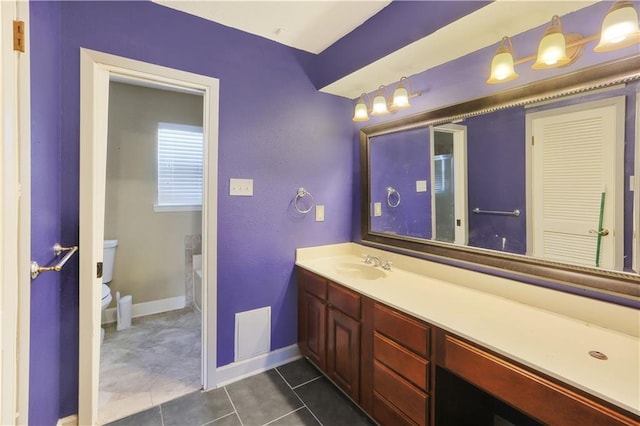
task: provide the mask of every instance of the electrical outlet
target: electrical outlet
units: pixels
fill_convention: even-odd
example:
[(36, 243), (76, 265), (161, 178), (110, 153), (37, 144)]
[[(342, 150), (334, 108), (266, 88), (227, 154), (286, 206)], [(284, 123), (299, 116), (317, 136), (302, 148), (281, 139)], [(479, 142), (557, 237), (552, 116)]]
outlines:
[(315, 212), (315, 218), (316, 222), (323, 222), (325, 218), (325, 210), (324, 205), (316, 205)]
[(230, 178), (229, 195), (234, 196), (253, 196), (253, 179), (244, 179)]
[(416, 182), (416, 192), (427, 192), (427, 180), (419, 180), (417, 181)]

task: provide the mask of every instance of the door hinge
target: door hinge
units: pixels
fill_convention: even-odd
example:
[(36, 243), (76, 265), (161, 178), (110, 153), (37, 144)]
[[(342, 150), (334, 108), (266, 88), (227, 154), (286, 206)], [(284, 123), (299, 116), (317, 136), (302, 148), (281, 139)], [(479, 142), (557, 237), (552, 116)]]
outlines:
[(532, 146), (536, 145), (535, 144), (535, 137), (533, 136), (532, 135), (531, 140)]
[(102, 278), (103, 274), (103, 262), (97, 262), (96, 278)]
[(25, 42), (24, 25), (24, 21), (13, 20), (13, 47), (15, 51), (24, 52), (25, 50)]

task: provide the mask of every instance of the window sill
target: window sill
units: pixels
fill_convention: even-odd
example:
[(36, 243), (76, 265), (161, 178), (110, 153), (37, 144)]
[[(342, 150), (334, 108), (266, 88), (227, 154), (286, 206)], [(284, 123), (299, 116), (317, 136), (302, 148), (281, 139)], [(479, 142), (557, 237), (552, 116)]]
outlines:
[(169, 212), (182, 212), (199, 211), (203, 210), (201, 205), (160, 205), (154, 204), (154, 212), (158, 213)]

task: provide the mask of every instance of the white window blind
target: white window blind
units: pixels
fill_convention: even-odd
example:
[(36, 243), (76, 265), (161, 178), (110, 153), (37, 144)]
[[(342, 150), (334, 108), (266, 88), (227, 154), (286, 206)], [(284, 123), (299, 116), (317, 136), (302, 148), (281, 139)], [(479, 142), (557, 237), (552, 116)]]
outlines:
[(203, 178), (203, 134), (202, 127), (184, 125), (169, 123), (158, 123), (158, 155), (157, 180), (158, 190), (157, 207), (163, 208), (188, 207), (202, 206)]
[(434, 186), (435, 192), (438, 193), (445, 192), (448, 188), (450, 184), (450, 178), (452, 159), (452, 154), (442, 154), (440, 155), (434, 155), (434, 175), (435, 179)]

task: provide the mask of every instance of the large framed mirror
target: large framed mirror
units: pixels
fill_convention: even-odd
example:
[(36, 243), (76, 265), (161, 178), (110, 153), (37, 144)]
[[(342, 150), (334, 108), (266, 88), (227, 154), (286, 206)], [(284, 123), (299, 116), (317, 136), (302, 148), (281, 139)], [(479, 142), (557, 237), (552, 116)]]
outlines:
[(363, 128), (360, 132), (362, 194), (362, 242), (408, 252), (434, 260), (536, 283), (551, 284), (579, 293), (584, 289), (636, 304), (640, 295), (639, 189), (638, 138), (640, 134), (640, 57), (636, 56), (593, 67), (466, 102)]

